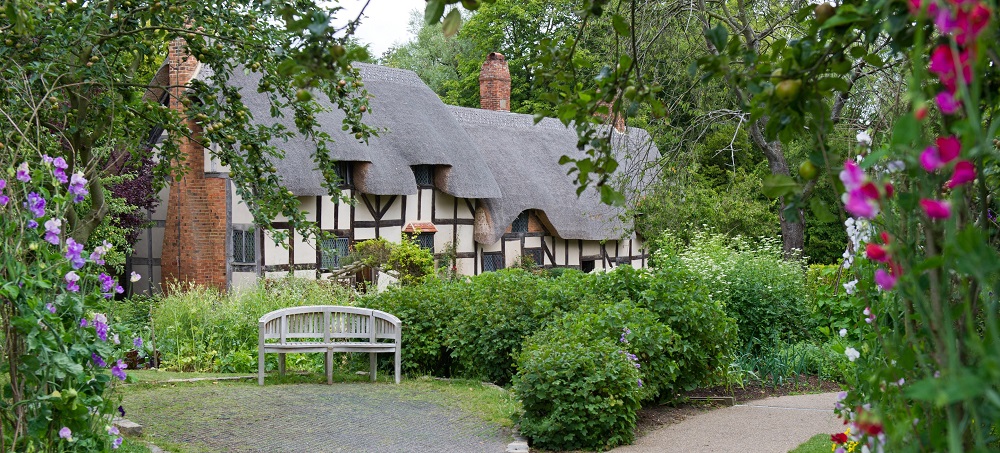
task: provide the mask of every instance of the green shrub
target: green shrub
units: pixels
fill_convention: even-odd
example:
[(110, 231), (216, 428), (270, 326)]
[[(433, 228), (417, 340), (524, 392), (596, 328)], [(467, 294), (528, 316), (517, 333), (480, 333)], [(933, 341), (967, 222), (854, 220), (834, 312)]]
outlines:
[(565, 450), (580, 449), (603, 449), (632, 442), (639, 402), (638, 371), (622, 352), (617, 342), (604, 337), (590, 334), (586, 326), (577, 323), (542, 330), (528, 340), (518, 360), (518, 373), (514, 381), (514, 390), (521, 399), (524, 412), (520, 419), (520, 431), (531, 440), (533, 445), (540, 448)]
[(640, 401), (650, 401), (661, 395), (672, 396), (679, 371), (676, 361), (681, 353), (676, 347), (683, 341), (666, 325), (661, 323), (655, 314), (644, 308), (637, 306), (631, 301), (626, 300), (616, 303), (608, 303), (595, 307), (583, 307), (587, 310), (569, 314), (554, 324), (554, 328), (569, 329), (573, 326), (578, 326), (591, 336), (604, 338), (619, 343), (619, 348), (636, 356), (643, 385), (639, 392)]
[(833, 265), (810, 265), (806, 275), (806, 289), (810, 303), (810, 314), (813, 325), (819, 326), (821, 331), (829, 335), (841, 329), (846, 329), (850, 332), (860, 335), (859, 324), (861, 319), (860, 314), (866, 305), (859, 297), (848, 295), (843, 285), (846, 278), (854, 278), (848, 273), (843, 273), (841, 266)]
[(739, 340), (743, 345), (770, 341), (775, 333), (781, 341), (794, 342), (809, 338), (813, 329), (810, 319), (806, 297), (803, 263), (799, 260), (787, 260), (783, 258), (780, 242), (774, 239), (762, 238), (752, 242), (740, 237), (730, 238), (723, 235), (698, 232), (689, 248), (680, 254), (680, 261), (713, 289), (712, 296), (724, 301), (727, 313), (737, 320)]

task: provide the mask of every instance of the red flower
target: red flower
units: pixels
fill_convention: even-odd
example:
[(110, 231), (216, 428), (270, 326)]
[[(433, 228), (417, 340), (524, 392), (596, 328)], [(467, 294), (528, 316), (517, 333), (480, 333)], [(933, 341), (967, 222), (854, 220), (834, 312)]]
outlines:
[(888, 261), (888, 253), (883, 247), (873, 243), (867, 243), (866, 246), (866, 254), (868, 259), (879, 262), (884, 262)]
[(974, 164), (969, 161), (963, 160), (956, 164), (952, 178), (947, 182), (946, 186), (950, 189), (960, 186), (975, 180), (976, 176)]
[(846, 434), (844, 433), (838, 433), (836, 434), (832, 434), (831, 437), (831, 441), (839, 445), (839, 444), (843, 444), (847, 442), (848, 438)]

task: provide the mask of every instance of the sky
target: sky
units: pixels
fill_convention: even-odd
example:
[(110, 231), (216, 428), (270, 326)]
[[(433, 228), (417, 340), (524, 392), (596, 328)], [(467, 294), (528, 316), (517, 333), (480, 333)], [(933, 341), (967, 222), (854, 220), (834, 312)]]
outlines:
[[(390, 47), (394, 44), (401, 44), (413, 37), (408, 30), (408, 23), (412, 10), (418, 10), (423, 11), (425, 0), (371, 0), (365, 11), (365, 15), (355, 35), (360, 42), (371, 45), (369, 48), (373, 57), (379, 57)], [(345, 9), (337, 16), (354, 19), (365, 4), (365, 0), (340, 0), (339, 5)]]

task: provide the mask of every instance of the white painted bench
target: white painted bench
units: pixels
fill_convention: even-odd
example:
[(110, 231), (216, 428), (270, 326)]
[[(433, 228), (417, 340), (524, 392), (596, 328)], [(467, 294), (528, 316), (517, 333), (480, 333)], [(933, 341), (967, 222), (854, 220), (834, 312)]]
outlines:
[(328, 384), (332, 384), (332, 356), (334, 352), (368, 352), (370, 360), (370, 380), (376, 381), (376, 353), (394, 353), (395, 383), (400, 381), (401, 321), (396, 317), (382, 311), (364, 308), (339, 306), (301, 306), (272, 311), (259, 319), (258, 384), (264, 385), (265, 353), (279, 353), (279, 374), (284, 375), (286, 353), (325, 352), (325, 371)]

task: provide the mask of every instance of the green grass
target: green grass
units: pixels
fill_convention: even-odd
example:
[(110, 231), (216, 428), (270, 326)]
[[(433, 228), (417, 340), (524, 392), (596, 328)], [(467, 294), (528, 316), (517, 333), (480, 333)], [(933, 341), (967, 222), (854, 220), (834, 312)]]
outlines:
[(150, 449), (146, 446), (144, 442), (136, 440), (125, 438), (120, 448), (115, 451), (122, 453), (151, 453)]
[(799, 446), (795, 449), (790, 451), (789, 453), (828, 453), (832, 451), (831, 447), (830, 434), (818, 434)]

